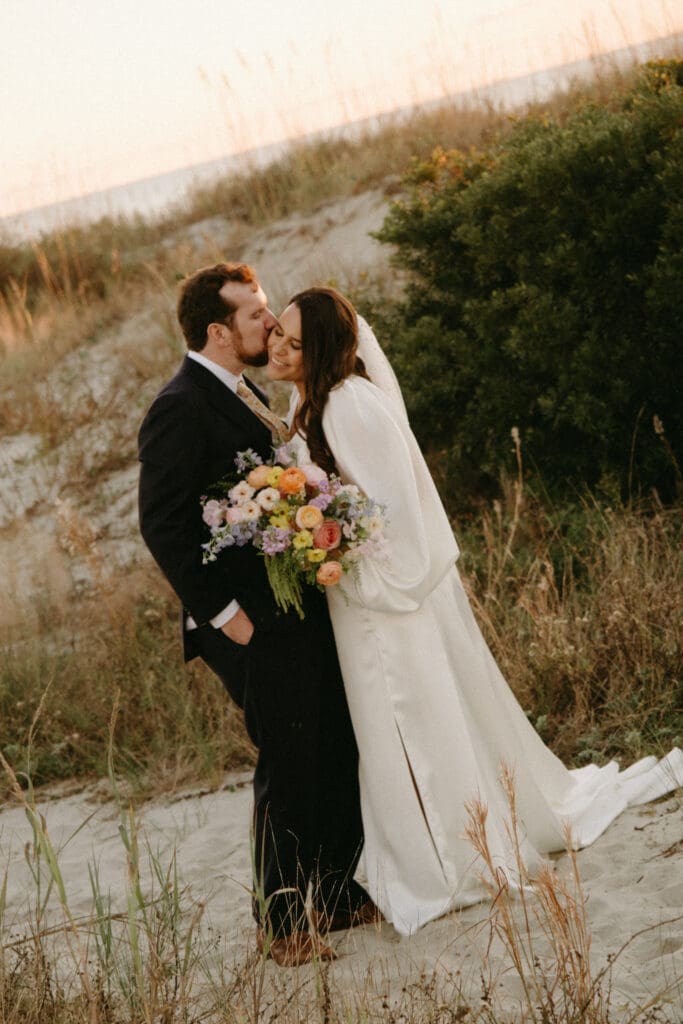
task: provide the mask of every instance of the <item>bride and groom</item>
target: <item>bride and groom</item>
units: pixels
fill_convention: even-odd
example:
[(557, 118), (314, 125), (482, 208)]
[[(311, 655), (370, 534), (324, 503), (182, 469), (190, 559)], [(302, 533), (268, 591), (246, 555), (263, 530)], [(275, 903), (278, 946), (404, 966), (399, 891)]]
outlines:
[[(265, 295), (249, 267), (224, 263), (195, 273), (182, 284), (177, 313), (190, 350), (179, 372), (155, 400), (140, 430), (140, 518), (144, 539), (181, 600), (186, 659), (198, 655), (209, 664), (244, 711), (247, 728), (259, 752), (255, 775), (254, 851), (259, 894), (253, 910), (274, 958), (283, 965), (334, 954), (317, 933), (386, 917), (404, 935), (453, 908), (484, 897), (476, 854), (465, 838), (467, 802), (477, 797), (488, 806), (488, 840), (497, 865), (515, 875), (516, 867), (506, 828), (507, 804), (499, 779), (502, 762), (513, 770), (526, 867), (532, 871), (546, 852), (563, 848), (567, 823), (577, 847), (591, 843), (628, 804), (649, 800), (683, 783), (683, 752), (674, 751), (660, 763), (649, 757), (620, 773), (616, 764), (568, 771), (537, 736), (500, 673), (474, 619), (456, 569), (458, 551), (448, 519), (410, 426), (396, 379), (371, 330), (337, 291), (315, 287), (296, 295), (278, 320), (268, 309)], [(252, 547), (227, 549), (215, 563), (202, 564), (201, 494), (232, 469), (235, 453), (250, 447), (264, 458), (284, 430), (267, 409), (266, 399), (251, 383), (245, 400), (242, 369), (267, 362), (268, 378), (292, 382), (292, 440), (301, 461), (318, 463), (387, 507), (389, 558), (364, 560), (357, 577), (324, 595), (308, 588), (304, 620), (277, 612), (262, 562)], [(361, 848), (365, 890), (353, 880)], [(308, 928), (305, 905), (310, 882), (313, 930)]]

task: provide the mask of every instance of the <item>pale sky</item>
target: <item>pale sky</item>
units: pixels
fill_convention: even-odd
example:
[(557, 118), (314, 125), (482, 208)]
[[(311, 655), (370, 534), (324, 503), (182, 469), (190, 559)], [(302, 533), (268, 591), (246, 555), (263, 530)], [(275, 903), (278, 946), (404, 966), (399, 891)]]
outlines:
[(0, 0), (0, 216), (123, 183), (415, 102), (579, 59), (593, 52), (614, 49), (683, 30), (682, 0), (221, 0)]

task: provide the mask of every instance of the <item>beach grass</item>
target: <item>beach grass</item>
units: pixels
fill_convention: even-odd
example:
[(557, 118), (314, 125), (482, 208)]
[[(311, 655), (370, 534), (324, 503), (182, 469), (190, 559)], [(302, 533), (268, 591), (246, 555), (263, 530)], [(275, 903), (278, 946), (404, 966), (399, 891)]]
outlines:
[[(683, 655), (680, 584), (683, 553), (683, 518), (680, 509), (632, 509), (604, 507), (588, 497), (577, 509), (553, 509), (509, 482), (502, 486), (503, 497), (455, 526), (463, 550), (459, 566), (481, 626), (505, 675), (534, 726), (549, 746), (571, 766), (618, 757), (630, 761), (646, 753), (663, 753), (683, 741)], [(124, 574), (109, 571), (87, 522), (69, 506), (62, 514), (63, 557), (78, 559), (90, 570), (88, 595), (65, 601), (58, 579), (43, 578), (41, 600), (0, 630), (0, 701), (5, 755), (17, 771), (29, 772), (37, 785), (60, 779), (99, 777), (106, 771), (106, 732), (114, 692), (122, 692), (116, 744), (119, 767), (139, 794), (169, 791), (194, 779), (218, 781), (227, 769), (251, 764), (252, 753), (237, 711), (210, 672), (198, 661), (182, 665), (177, 602), (151, 563)], [(39, 727), (30, 732), (36, 707), (43, 706)]]

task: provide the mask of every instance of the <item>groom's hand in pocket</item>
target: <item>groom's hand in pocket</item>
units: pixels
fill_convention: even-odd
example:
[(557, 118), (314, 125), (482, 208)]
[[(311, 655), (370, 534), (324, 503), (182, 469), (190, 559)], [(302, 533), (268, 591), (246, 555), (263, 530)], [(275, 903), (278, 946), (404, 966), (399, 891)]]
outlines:
[(232, 618), (221, 627), (222, 632), (233, 642), (242, 646), (246, 646), (251, 640), (254, 630), (254, 626), (247, 614), (240, 608)]

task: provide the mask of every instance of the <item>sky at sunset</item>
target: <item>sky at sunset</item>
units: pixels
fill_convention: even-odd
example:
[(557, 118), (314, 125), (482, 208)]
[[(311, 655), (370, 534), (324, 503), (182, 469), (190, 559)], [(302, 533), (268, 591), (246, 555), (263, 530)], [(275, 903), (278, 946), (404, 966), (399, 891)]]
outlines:
[(0, 163), (0, 212), (1, 216), (334, 125), (385, 110), (531, 72), (683, 30), (682, 0), (346, 0), (222, 0), (164, 0), (0, 0), (0, 88), (3, 159)]

